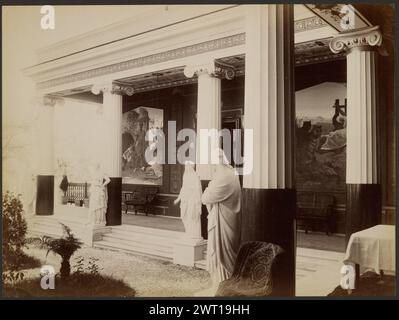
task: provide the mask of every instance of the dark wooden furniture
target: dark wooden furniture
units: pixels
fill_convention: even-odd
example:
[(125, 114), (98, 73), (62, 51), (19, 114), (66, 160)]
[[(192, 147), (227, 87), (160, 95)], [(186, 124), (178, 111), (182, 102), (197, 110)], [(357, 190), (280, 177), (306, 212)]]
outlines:
[(75, 203), (76, 205), (83, 206), (83, 205), (88, 206), (89, 192), (88, 193), (89, 188), (89, 184), (87, 183), (76, 183), (70, 182), (69, 181), (68, 186), (66, 193), (67, 202), (70, 203)]
[(335, 200), (333, 195), (315, 192), (305, 191), (307, 192), (298, 192), (297, 197), (297, 221), (303, 221), (304, 223), (305, 232), (308, 232), (309, 227), (313, 227), (314, 223), (321, 223), (324, 225), (327, 236), (332, 232), (333, 216), (333, 211)]
[(138, 210), (142, 210), (147, 216), (149, 211), (150, 206), (154, 201), (158, 192), (158, 187), (146, 187), (144, 188), (138, 189), (131, 192), (125, 192), (125, 197), (124, 201), (125, 207), (125, 214), (129, 213), (128, 212), (129, 206), (133, 207), (133, 209), (136, 215)]

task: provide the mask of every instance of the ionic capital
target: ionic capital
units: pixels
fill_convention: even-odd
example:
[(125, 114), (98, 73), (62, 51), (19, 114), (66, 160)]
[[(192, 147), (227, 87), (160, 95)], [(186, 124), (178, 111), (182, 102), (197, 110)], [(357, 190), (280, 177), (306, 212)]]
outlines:
[(54, 107), (56, 104), (60, 104), (64, 103), (64, 99), (58, 96), (50, 95), (45, 95), (40, 98), (42, 105), (50, 107)]
[(101, 93), (110, 93), (115, 94), (132, 96), (134, 93), (134, 88), (131, 86), (126, 85), (117, 83), (102, 83), (100, 84), (94, 84), (91, 89), (91, 92), (96, 95), (100, 94)]
[(379, 29), (379, 26), (372, 27), (355, 31), (354, 32), (342, 33), (334, 37), (333, 38), (330, 43), (330, 48), (333, 53), (339, 53), (343, 51), (350, 51), (354, 49), (365, 50), (372, 50), (371, 47), (380, 46), (382, 42), (382, 35)]
[(189, 65), (184, 68), (184, 74), (187, 78), (191, 78), (195, 75), (199, 76), (203, 74), (207, 74), (212, 77), (223, 78), (229, 80), (233, 79), (235, 75), (235, 68), (229, 64), (223, 63), (219, 61), (213, 61), (211, 62), (202, 64), (194, 65)]

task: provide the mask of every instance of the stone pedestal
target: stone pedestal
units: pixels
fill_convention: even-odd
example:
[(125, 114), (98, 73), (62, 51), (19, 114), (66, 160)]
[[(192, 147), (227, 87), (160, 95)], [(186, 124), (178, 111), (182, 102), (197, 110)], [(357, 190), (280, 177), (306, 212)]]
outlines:
[(204, 253), (206, 249), (207, 245), (207, 241), (202, 239), (188, 239), (182, 238), (175, 244), (174, 249), (173, 263), (193, 267), (196, 261), (203, 260), (204, 258)]
[(106, 226), (100, 226), (90, 225), (90, 224), (85, 226), (84, 236), (82, 240), (85, 244), (89, 246), (93, 246), (95, 240), (96, 241), (101, 241), (103, 237), (104, 234), (111, 232), (111, 228)]

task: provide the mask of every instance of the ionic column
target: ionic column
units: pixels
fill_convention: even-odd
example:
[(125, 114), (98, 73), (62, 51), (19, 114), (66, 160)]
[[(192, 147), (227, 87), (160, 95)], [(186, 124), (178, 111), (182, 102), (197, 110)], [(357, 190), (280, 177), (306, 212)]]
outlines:
[[(191, 78), (195, 73), (198, 77), (197, 108), (197, 121), (196, 156), (196, 170), (200, 177), (201, 181), (203, 181), (207, 184), (212, 177), (211, 155), (212, 149), (211, 151), (212, 145), (219, 147), (218, 139), (218, 135), (213, 135), (208, 138), (208, 144), (207, 149), (201, 148), (201, 144), (205, 142), (201, 140), (201, 130), (210, 130), (212, 129), (220, 131), (221, 127), (221, 79), (215, 75), (215, 65), (213, 61), (206, 64), (189, 66), (184, 69), (185, 76)], [(204, 153), (209, 155), (205, 160)], [(209, 164), (205, 164), (203, 160), (207, 161)]]
[(122, 224), (121, 218), (122, 210), (121, 206), (122, 188), (121, 166), (122, 150), (122, 94), (133, 95), (133, 90), (129, 87), (122, 87), (118, 85), (110, 83), (100, 84), (92, 86), (92, 93), (96, 94), (103, 93), (103, 138), (103, 168), (105, 172), (110, 178), (111, 182), (107, 185), (108, 197), (108, 203), (106, 217), (107, 226), (118, 225)]
[(377, 125), (377, 115), (376, 56), (375, 48), (381, 45), (382, 37), (378, 26), (348, 33), (343, 33), (333, 38), (330, 44), (330, 49), (335, 53), (347, 51), (347, 144), (346, 167), (347, 197), (346, 228), (347, 241), (352, 233), (378, 224), (381, 220), (381, 189), (379, 178), (378, 163), (379, 159), (377, 137), (378, 130)]
[[(235, 75), (235, 71), (233, 67), (216, 61), (208, 61), (210, 62), (200, 64), (187, 66), (184, 70), (185, 76), (191, 78), (196, 74), (198, 76), (197, 109), (196, 165), (196, 170), (200, 177), (203, 190), (206, 188), (213, 175), (212, 162), (212, 156), (217, 156), (215, 149), (220, 146), (219, 130), (221, 129), (221, 79), (224, 78), (229, 80), (233, 79)], [(207, 240), (207, 222), (208, 210), (203, 204), (202, 209), (201, 221), (202, 237)], [(211, 130), (210, 135), (206, 137), (208, 143), (206, 146), (205, 136), (201, 137), (201, 130)]]
[[(293, 132), (295, 119), (292, 81), (293, 77), (293, 10), (292, 5), (253, 5), (247, 7), (245, 72), (245, 98), (244, 125), (246, 130), (253, 129), (253, 149), (245, 153), (244, 171), (251, 172), (243, 177), (242, 242), (249, 241), (263, 241), (279, 245), (286, 251), (279, 262), (277, 279), (274, 283), (276, 291), (274, 295), (295, 296), (295, 228), (296, 194), (293, 183)], [(253, 166), (251, 171), (251, 161)]]
[(54, 110), (56, 103), (60, 103), (63, 99), (51, 96), (45, 96), (40, 99), (40, 107), (39, 122), (37, 127), (38, 137), (38, 147), (39, 153), (38, 165), (36, 203), (36, 207), (35, 211), (37, 215), (54, 215), (54, 175), (55, 171), (54, 164)]

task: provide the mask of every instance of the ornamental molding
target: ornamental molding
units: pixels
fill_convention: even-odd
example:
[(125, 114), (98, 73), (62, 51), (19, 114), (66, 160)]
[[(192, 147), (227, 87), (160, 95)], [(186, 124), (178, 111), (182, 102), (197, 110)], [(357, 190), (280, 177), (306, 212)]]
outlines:
[(37, 84), (37, 89), (44, 89), (65, 84), (97, 77), (141, 67), (183, 58), (218, 50), (239, 46), (245, 44), (245, 33), (238, 34), (221, 38), (207, 41), (184, 47), (174, 49), (159, 53), (141, 57), (85, 71), (41, 82)]
[(101, 93), (110, 93), (115, 94), (132, 96), (135, 92), (134, 88), (132, 86), (116, 83), (105, 83), (101, 84), (94, 84), (91, 89), (91, 92), (96, 95), (97, 95)]
[(236, 73), (234, 66), (223, 62), (217, 61), (213, 61), (211, 62), (198, 65), (189, 65), (184, 68), (184, 74), (187, 78), (191, 78), (195, 75), (207, 74), (210, 76), (222, 79), (232, 80), (235, 77)]
[(374, 27), (362, 29), (354, 32), (342, 33), (334, 37), (329, 44), (330, 48), (333, 53), (339, 53), (343, 51), (349, 51), (355, 49), (359, 49), (363, 50), (366, 49), (371, 50), (371, 47), (380, 46), (382, 42), (382, 34), (379, 29), (379, 26), (374, 26)]
[(322, 28), (328, 25), (325, 21), (320, 18), (316, 16), (312, 16), (314, 17), (306, 18), (295, 21), (294, 25), (294, 29), (295, 33), (296, 33)]

